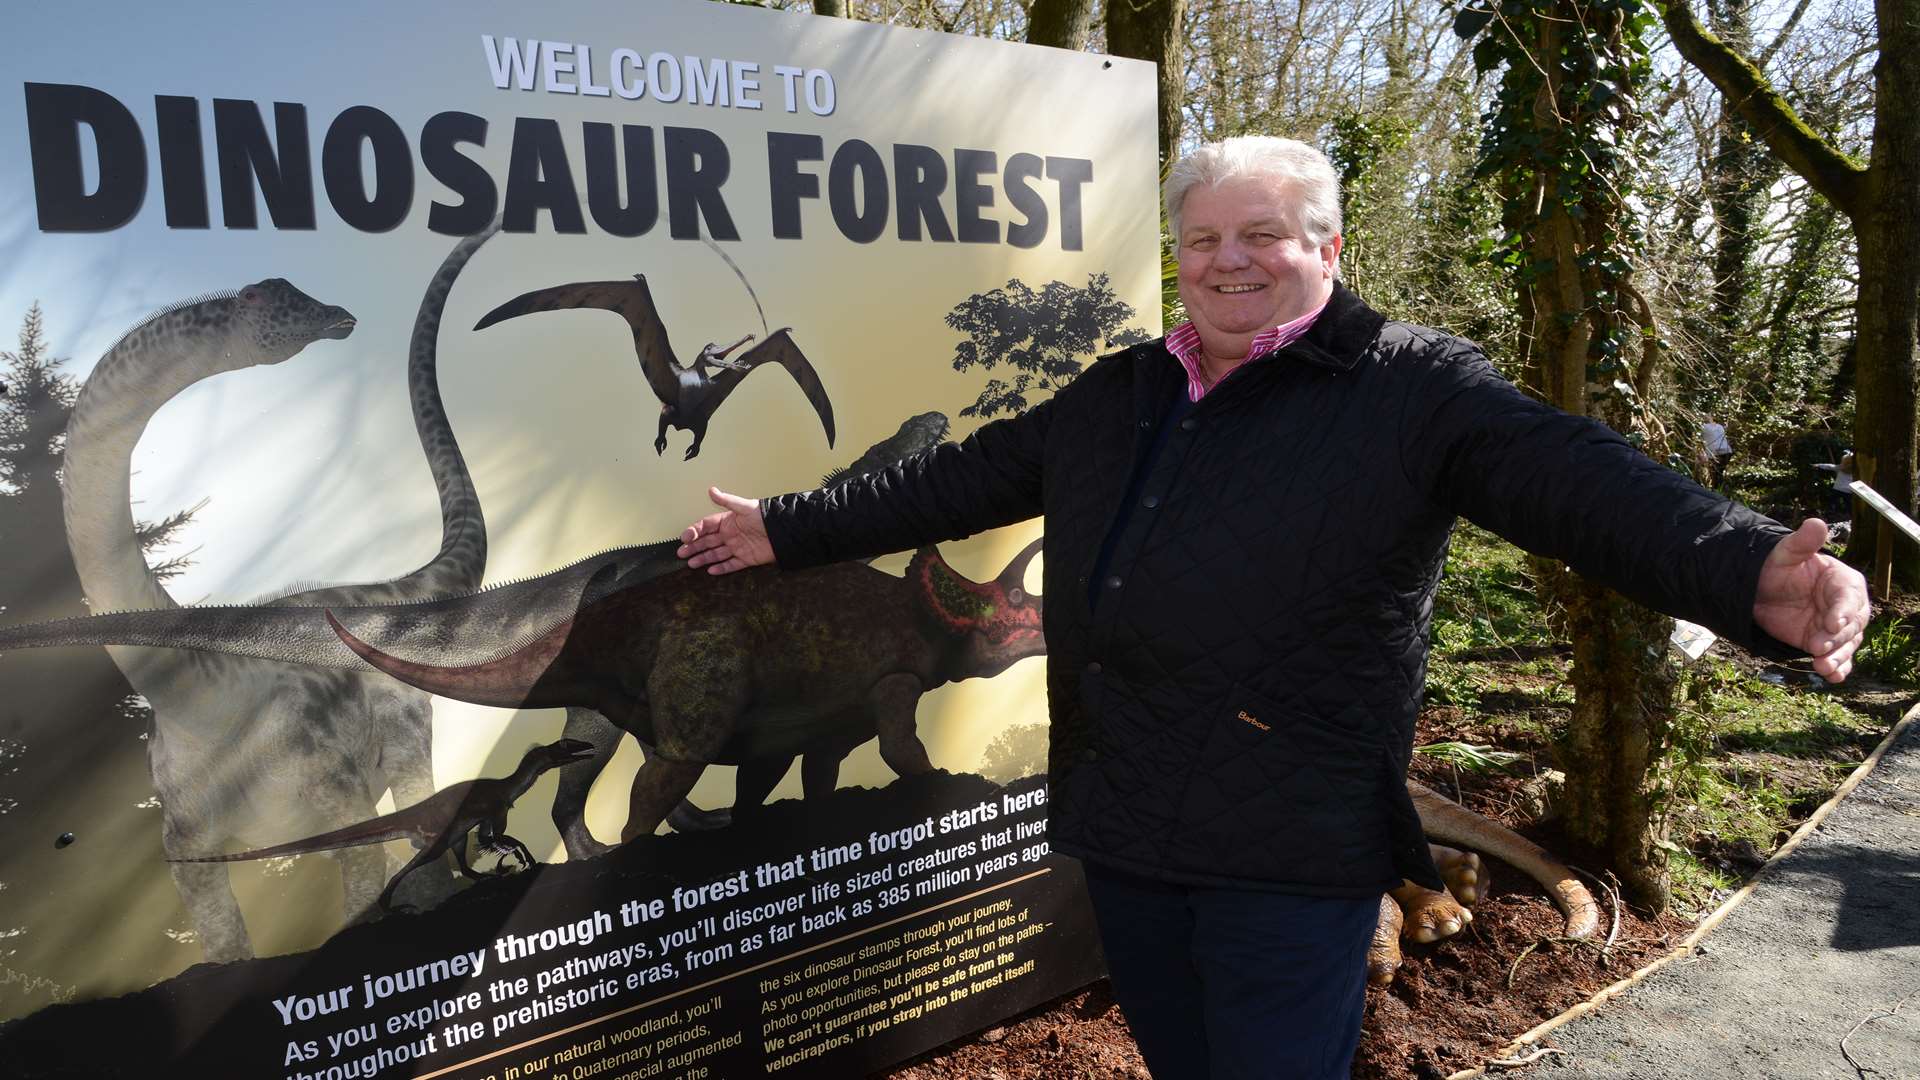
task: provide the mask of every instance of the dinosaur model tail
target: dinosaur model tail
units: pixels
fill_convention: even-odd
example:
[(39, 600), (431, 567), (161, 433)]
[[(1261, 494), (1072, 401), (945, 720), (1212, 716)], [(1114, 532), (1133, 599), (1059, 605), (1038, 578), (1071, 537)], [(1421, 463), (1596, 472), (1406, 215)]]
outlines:
[(330, 610), (363, 641), (376, 642), (381, 650), (445, 665), (468, 665), (511, 654), (571, 620), (578, 610), (612, 594), (671, 573), (685, 573), (684, 563), (674, 555), (677, 540), (609, 551), (544, 575), (501, 584), (476, 593), (408, 603), (323, 607), (275, 605), (254, 605), (143, 610), (0, 628), (0, 654), (17, 649), (85, 645), (134, 645), (238, 655), (312, 666), (365, 671), (368, 666), (343, 643), (326, 620)]
[(1430, 837), (1495, 856), (1541, 883), (1566, 917), (1565, 936), (1572, 938), (1587, 938), (1599, 928), (1599, 906), (1589, 890), (1579, 880), (1575, 873), (1529, 840), (1419, 784), (1407, 782), (1424, 829)]

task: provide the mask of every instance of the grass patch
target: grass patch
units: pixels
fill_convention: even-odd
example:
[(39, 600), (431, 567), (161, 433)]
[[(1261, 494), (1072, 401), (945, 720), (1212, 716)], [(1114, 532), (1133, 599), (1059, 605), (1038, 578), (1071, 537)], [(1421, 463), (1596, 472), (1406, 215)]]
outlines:
[(1447, 565), (1436, 594), (1433, 619), (1433, 644), (1436, 655), (1447, 656), (1472, 650), (1537, 648), (1550, 647), (1553, 643), (1535, 593), (1524, 552), (1477, 527), (1463, 522), (1453, 533)]
[(1836, 788), (1842, 777), (1868, 755), (1884, 725), (1850, 708), (1835, 695), (1799, 685), (1777, 684), (1720, 659), (1711, 658), (1683, 673), (1674, 721), (1669, 814), (1670, 855), (1677, 903), (1698, 910), (1709, 906), (1775, 848)]
[(1920, 634), (1916, 634), (1913, 622), (1896, 616), (1882, 618), (1870, 624), (1855, 658), (1856, 670), (1888, 682), (1910, 686), (1920, 683)]
[[(1847, 705), (1852, 686), (1840, 693), (1817, 687), (1804, 675), (1726, 659), (1724, 649), (1683, 668), (1676, 692), (1671, 754), (1663, 777), (1670, 841), (1666, 845), (1678, 909), (1704, 912), (1742, 882), (1843, 780), (1885, 731), (1886, 719)], [(1450, 751), (1424, 753), (1423, 758), (1463, 772), (1526, 774), (1551, 764), (1550, 749), (1573, 702), (1567, 647), (1554, 640), (1545, 614), (1534, 593), (1527, 555), (1481, 529), (1464, 524), (1455, 533), (1445, 574), (1436, 593), (1426, 697), (1425, 740), (1468, 746), (1471, 760), (1456, 760)], [(1906, 687), (1920, 682), (1920, 616), (1902, 619), (1890, 614), (1872, 627), (1856, 662), (1861, 674)], [(1495, 754), (1504, 768), (1477, 768)]]

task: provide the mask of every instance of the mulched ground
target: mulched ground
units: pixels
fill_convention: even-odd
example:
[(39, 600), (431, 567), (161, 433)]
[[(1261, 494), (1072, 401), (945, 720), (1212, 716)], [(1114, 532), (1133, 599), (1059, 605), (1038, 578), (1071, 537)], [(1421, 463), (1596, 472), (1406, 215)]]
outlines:
[[(1471, 926), (1450, 940), (1427, 945), (1405, 945), (1405, 960), (1390, 988), (1369, 989), (1364, 1031), (1353, 1075), (1356, 1080), (1434, 1080), (1484, 1063), (1516, 1037), (1667, 952), (1692, 930), (1693, 921), (1671, 914), (1648, 917), (1622, 906), (1609, 948), (1600, 949), (1614, 918), (1613, 906), (1602, 896), (1603, 927), (1595, 942), (1571, 943), (1562, 938), (1563, 918), (1535, 883), (1518, 871), (1485, 857), (1491, 879), (1489, 894), (1476, 905)], [(875, 1077), (879, 1080), (1080, 1080), (1149, 1077), (1105, 981), (1048, 1003), (977, 1035), (943, 1046)], [(1448, 766), (1416, 757), (1415, 778), (1561, 854), (1567, 846), (1551, 829), (1526, 825), (1526, 776), (1454, 773)], [(1476, 719), (1457, 710), (1433, 708), (1421, 717), (1419, 740), (1489, 741)], [(1847, 694), (1894, 718), (1912, 691), (1848, 685)], [(1763, 856), (1743, 852), (1735, 856), (1736, 868), (1751, 873)]]
[[(1651, 920), (1625, 910), (1612, 946), (1603, 957), (1597, 943), (1567, 944), (1561, 937), (1564, 919), (1529, 878), (1503, 865), (1491, 862), (1491, 892), (1474, 909), (1474, 923), (1453, 939), (1428, 945), (1406, 945), (1404, 962), (1390, 988), (1369, 990), (1363, 1036), (1353, 1076), (1358, 1080), (1432, 1080), (1482, 1063), (1517, 1035), (1614, 982), (1682, 940), (1693, 924), (1671, 915)], [(1041, 1006), (981, 1034), (940, 1047), (880, 1076), (890, 1080), (1071, 1080), (1149, 1076), (1104, 982)], [(1496, 789), (1467, 795), (1471, 805), (1500, 797)]]

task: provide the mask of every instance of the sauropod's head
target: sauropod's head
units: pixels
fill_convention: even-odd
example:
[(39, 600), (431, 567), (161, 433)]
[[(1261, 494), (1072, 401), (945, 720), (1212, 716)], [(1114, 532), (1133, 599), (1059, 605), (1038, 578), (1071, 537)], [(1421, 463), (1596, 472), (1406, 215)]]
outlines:
[(255, 354), (254, 363), (273, 364), (289, 359), (315, 340), (343, 339), (353, 332), (357, 320), (344, 308), (319, 302), (284, 279), (270, 278), (241, 288), (232, 298), (232, 309), (242, 348), (250, 347)]

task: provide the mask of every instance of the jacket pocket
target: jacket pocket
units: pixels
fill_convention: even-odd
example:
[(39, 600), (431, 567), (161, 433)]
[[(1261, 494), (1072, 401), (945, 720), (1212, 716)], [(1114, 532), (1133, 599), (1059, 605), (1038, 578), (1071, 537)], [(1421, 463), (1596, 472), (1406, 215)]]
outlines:
[(1283, 708), (1256, 691), (1235, 686), (1207, 722), (1182, 801), (1180, 823), (1198, 841), (1196, 854), (1221, 865), (1221, 873), (1324, 886), (1376, 885), (1390, 873), (1393, 807), (1380, 790), (1384, 762), (1388, 760), (1383, 743), (1304, 713)]

